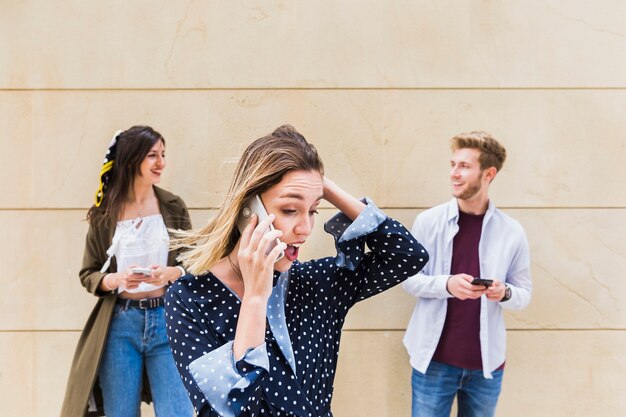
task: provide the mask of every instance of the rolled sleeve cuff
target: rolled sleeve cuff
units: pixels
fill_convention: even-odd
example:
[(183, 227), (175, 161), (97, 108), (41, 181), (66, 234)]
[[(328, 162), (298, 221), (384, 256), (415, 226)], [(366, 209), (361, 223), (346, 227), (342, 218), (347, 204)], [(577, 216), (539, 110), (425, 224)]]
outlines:
[(241, 359), (234, 361), (233, 342), (231, 341), (191, 362), (189, 368), (192, 377), (211, 405), (221, 416), (234, 417), (241, 412), (242, 407), (246, 406), (252, 393), (254, 383), (263, 373), (269, 371), (269, 360), (265, 343), (255, 348), (248, 350)]
[(339, 267), (355, 270), (360, 262), (363, 258), (364, 252), (365, 237), (379, 228), (379, 226), (388, 218), (369, 198), (365, 197), (361, 201), (367, 205), (354, 221), (341, 212), (337, 214), (325, 223), (324, 230), (334, 236), (337, 253), (335, 264)]
[(439, 287), (438, 291), (444, 299), (445, 298), (452, 298), (454, 297), (449, 291), (447, 287), (448, 281), (450, 279), (451, 275), (442, 275), (438, 277), (439, 278), (435, 281), (435, 285)]

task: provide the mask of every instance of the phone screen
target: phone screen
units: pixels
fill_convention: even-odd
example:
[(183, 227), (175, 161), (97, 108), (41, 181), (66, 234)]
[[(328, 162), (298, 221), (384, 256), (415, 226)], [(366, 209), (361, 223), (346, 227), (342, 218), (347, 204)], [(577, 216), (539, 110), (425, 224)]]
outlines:
[[(261, 200), (259, 195), (256, 195), (245, 202), (239, 215), (237, 222), (238, 231), (239, 230), (241, 234), (249, 222), (252, 214), (256, 214), (258, 218), (258, 222), (260, 222), (269, 216)], [(277, 245), (281, 242), (278, 237), (267, 250), (267, 254)], [(284, 256), (284, 252), (282, 250), (276, 261), (280, 260)], [(271, 223), (265, 233), (272, 231), (274, 228)]]

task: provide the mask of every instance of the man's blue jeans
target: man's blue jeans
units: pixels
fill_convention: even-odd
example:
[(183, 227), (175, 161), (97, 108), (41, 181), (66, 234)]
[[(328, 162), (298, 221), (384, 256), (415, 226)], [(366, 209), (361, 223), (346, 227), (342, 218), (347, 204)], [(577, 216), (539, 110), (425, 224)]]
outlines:
[(500, 393), (503, 374), (503, 370), (492, 372), (493, 379), (484, 378), (482, 370), (469, 370), (431, 361), (425, 375), (413, 369), (412, 373), (412, 417), (449, 417), (454, 398), (457, 394), (458, 417), (494, 417), (498, 398)]
[(164, 308), (142, 309), (133, 307), (126, 309), (120, 305), (116, 305), (99, 371), (99, 379), (103, 397), (106, 417), (139, 417), (140, 408), (143, 368), (147, 370), (156, 417), (164, 417), (193, 416), (193, 408), (176, 367), (167, 339)]

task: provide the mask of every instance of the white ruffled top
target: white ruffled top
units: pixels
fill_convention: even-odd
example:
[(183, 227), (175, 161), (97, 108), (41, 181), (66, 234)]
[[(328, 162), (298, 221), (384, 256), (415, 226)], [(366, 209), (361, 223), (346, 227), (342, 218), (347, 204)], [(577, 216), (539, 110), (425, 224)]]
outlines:
[[(167, 266), (169, 247), (169, 236), (161, 214), (156, 214), (129, 220), (118, 221), (111, 245), (107, 250), (108, 258), (100, 272), (106, 272), (114, 255), (116, 259), (118, 271), (123, 271), (132, 266), (148, 268), (153, 264)], [(118, 292), (141, 293), (164, 287), (142, 282), (136, 289), (127, 289), (122, 286), (118, 287)]]

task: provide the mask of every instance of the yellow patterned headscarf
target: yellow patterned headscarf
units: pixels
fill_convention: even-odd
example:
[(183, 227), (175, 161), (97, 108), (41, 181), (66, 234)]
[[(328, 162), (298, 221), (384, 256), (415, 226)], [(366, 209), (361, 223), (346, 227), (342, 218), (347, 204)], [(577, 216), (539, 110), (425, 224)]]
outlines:
[(99, 178), (100, 179), (99, 186), (95, 196), (95, 203), (96, 207), (100, 206), (103, 200), (108, 187), (109, 181), (110, 181), (114, 163), (115, 161), (115, 155), (117, 146), (117, 137), (124, 131), (118, 130), (114, 135), (112, 140), (108, 148), (106, 155), (104, 159)]

